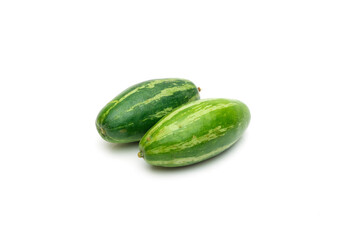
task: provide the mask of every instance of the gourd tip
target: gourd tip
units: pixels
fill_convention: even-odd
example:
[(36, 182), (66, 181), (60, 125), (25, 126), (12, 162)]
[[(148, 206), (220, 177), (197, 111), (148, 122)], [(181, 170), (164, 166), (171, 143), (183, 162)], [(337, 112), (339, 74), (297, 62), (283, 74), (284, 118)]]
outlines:
[(143, 158), (143, 154), (140, 150), (140, 152), (138, 152), (138, 156), (139, 158)]
[(200, 91), (201, 93), (201, 88), (200, 87), (197, 88), (199, 93)]

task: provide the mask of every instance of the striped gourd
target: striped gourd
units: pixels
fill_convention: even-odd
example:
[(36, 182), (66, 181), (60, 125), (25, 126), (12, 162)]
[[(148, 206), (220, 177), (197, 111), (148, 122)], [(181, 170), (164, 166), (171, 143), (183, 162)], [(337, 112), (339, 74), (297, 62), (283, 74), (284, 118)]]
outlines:
[(125, 90), (107, 104), (99, 113), (96, 120), (96, 126), (99, 133), (106, 141), (117, 143), (125, 143), (139, 141), (146, 132), (149, 129), (160, 119), (169, 113), (174, 109), (185, 103), (199, 99), (199, 93), (197, 88), (190, 80), (171, 78), (169, 79), (158, 79), (146, 81), (133, 86)]
[(141, 140), (139, 145), (140, 151), (137, 156), (144, 158), (151, 165), (166, 167), (176, 167), (188, 165), (196, 163), (212, 157), (224, 151), (237, 141), (241, 136), (249, 124), (250, 118), (250, 113), (248, 107), (243, 103), (237, 100), (219, 99), (202, 99), (186, 104), (178, 108), (163, 118), (146, 133)]

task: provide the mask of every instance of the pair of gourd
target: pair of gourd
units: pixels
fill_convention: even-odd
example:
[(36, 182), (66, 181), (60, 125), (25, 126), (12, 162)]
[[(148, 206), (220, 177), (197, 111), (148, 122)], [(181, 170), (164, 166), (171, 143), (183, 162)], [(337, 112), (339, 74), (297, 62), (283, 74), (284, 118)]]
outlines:
[(212, 157), (224, 151), (236, 142), (247, 128), (251, 117), (248, 107), (243, 103), (237, 100), (221, 99), (200, 99), (199, 90), (190, 80), (171, 78), (169, 79), (154, 79), (137, 84), (125, 90), (107, 104), (100, 112), (97, 117), (96, 124), (97, 129), (102, 138), (109, 142), (116, 143), (126, 143), (140, 141), (138, 157), (143, 157), (148, 163), (155, 166), (170, 167), (178, 167), (196, 163)]

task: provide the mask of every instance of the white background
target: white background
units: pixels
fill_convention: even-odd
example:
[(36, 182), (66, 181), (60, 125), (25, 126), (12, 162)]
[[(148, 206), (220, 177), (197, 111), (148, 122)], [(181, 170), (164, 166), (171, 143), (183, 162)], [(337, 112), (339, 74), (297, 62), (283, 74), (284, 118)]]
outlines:
[[(346, 1), (308, 1), (304, 0), (278, 1), (162, 1), (5, 1), (0, 2), (0, 100), (1, 110), (0, 139), (0, 239), (120, 239), (237, 239), (346, 239), (346, 161), (345, 144), (346, 100), (344, 84), (346, 80)], [(115, 145), (103, 141), (97, 133), (94, 123), (98, 111), (110, 100), (127, 87), (147, 79), (177, 77), (190, 79), (202, 89), (201, 98), (223, 97), (239, 99), (248, 105), (252, 114), (252, 121), (243, 138), (229, 150), (215, 158), (193, 166), (176, 169), (153, 168), (137, 157), (138, 144)]]

